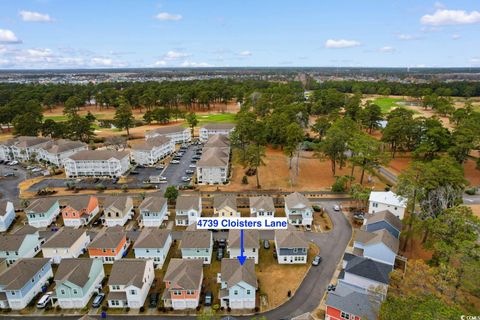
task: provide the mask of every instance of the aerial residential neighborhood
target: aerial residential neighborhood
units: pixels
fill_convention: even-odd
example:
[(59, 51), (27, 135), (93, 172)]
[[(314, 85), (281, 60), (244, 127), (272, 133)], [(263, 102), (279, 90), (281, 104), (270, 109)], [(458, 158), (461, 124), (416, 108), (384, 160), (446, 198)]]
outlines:
[(0, 319), (46, 319), (317, 320), (472, 320), (480, 318), (480, 8), (476, 1), (310, 1), (219, 1), (211, 0), (169, 1), (20, 0), (0, 2)]

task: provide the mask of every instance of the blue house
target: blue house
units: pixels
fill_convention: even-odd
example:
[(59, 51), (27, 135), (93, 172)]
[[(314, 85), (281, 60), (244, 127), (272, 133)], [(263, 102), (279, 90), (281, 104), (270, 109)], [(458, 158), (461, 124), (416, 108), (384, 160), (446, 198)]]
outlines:
[(48, 227), (56, 219), (60, 212), (60, 209), (58, 200), (50, 198), (43, 198), (41, 199), (37, 199), (26, 208), (25, 211), (29, 224), (34, 227), (39, 228), (44, 227)]
[(36, 295), (42, 291), (42, 286), (48, 283), (48, 280), (53, 277), (50, 259), (44, 258), (27, 258), (23, 259), (20, 259), (12, 265), (0, 275), (0, 297), (5, 300), (0, 301), (0, 304), (7, 303), (9, 308), (16, 310), (24, 309)]
[(144, 228), (133, 246), (136, 258), (145, 259), (153, 259), (155, 267), (161, 268), (163, 265), (170, 249), (172, 241), (170, 231), (164, 229), (150, 228)]
[(373, 215), (368, 215), (364, 223), (364, 229), (367, 231), (372, 232), (385, 229), (392, 235), (398, 239), (402, 228), (402, 223), (400, 219), (388, 210), (384, 210)]
[(0, 232), (4, 232), (8, 229), (15, 218), (15, 211), (14, 206), (12, 202), (7, 200), (4, 200), (0, 201)]
[(34, 228), (30, 226), (26, 225), (12, 234), (6, 234), (0, 235), (0, 258), (5, 258), (7, 265), (11, 265), (16, 261), (21, 258), (32, 258), (40, 251), (40, 247), (39, 232)]

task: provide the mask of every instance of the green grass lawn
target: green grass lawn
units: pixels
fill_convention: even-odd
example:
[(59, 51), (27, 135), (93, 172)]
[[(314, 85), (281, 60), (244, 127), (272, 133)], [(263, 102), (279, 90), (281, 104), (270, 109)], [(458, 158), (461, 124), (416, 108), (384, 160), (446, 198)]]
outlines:
[[(46, 115), (44, 114), (43, 120), (49, 119), (53, 120), (57, 122), (67, 121), (68, 117), (65, 115)], [(104, 114), (94, 114), (97, 120), (103, 119), (106, 115)]]
[(202, 115), (197, 115), (200, 124), (207, 123), (211, 123), (215, 122), (219, 123), (224, 122), (229, 122), (234, 123), (235, 121), (235, 114), (233, 113), (222, 113), (222, 114)]
[(384, 97), (386, 98), (377, 98), (371, 102), (374, 104), (377, 104), (381, 109), (383, 114), (386, 114), (392, 111), (390, 110), (399, 106), (397, 103), (401, 101), (402, 101), (402, 99), (396, 98), (390, 98)]

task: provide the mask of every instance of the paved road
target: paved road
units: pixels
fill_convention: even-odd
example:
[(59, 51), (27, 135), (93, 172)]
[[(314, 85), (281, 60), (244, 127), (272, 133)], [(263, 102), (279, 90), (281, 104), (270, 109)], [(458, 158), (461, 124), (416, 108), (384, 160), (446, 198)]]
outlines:
[(201, 146), (191, 144), (187, 149), (182, 157), (179, 164), (169, 164), (161, 175), (167, 178), (168, 183), (167, 185), (183, 186), (188, 184), (188, 182), (183, 182), (181, 177), (188, 176), (192, 177), (192, 174), (186, 174), (185, 171), (189, 169), (195, 171), (195, 169), (188, 166), (195, 164), (191, 162), (192, 158), (195, 154), (195, 150)]
[[(14, 204), (18, 204), (18, 200), (19, 190), (18, 186), (21, 181), (24, 181), (29, 173), (24, 169), (18, 165), (13, 167), (11, 166), (7, 166), (2, 164), (0, 167), (0, 199), (8, 199), (13, 200)], [(16, 176), (12, 177), (3, 177), (4, 173), (14, 172)]]

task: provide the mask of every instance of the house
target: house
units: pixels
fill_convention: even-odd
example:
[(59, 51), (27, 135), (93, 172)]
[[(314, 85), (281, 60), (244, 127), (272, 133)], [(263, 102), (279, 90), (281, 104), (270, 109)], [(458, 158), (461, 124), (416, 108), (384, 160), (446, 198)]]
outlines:
[(137, 143), (132, 146), (131, 151), (132, 158), (137, 164), (144, 165), (153, 165), (162, 159), (175, 152), (175, 143), (172, 139), (165, 136), (156, 136), (156, 137)]
[(227, 182), (229, 173), (230, 155), (230, 142), (227, 136), (221, 135), (212, 135), (202, 149), (202, 154), (199, 161), (197, 163), (197, 184), (218, 184)]
[(135, 258), (140, 259), (153, 259), (154, 265), (158, 268), (162, 268), (167, 256), (171, 246), (172, 242), (172, 238), (169, 230), (153, 228), (144, 228), (138, 237), (133, 247), (134, 250)]
[(85, 150), (77, 152), (65, 158), (64, 163), (65, 173), (67, 178), (88, 177), (107, 177), (111, 178), (120, 177), (126, 173), (130, 166), (130, 153), (127, 151), (101, 150)]
[(46, 258), (22, 258), (17, 261), (6, 270), (0, 274), (0, 305), (8, 304), (8, 308), (15, 310), (20, 310), (25, 308), (36, 295), (42, 292), (42, 288), (53, 275), (50, 259)]
[(345, 263), (345, 267), (339, 275), (338, 282), (346, 284), (352, 287), (357, 291), (365, 293), (374, 293), (384, 297), (387, 293), (389, 281), (389, 275), (393, 268), (391, 265), (385, 264), (368, 258), (356, 256), (350, 259)]
[(38, 160), (41, 160), (58, 167), (63, 167), (65, 159), (74, 154), (80, 151), (84, 150), (88, 150), (88, 145), (80, 141), (73, 141), (65, 139), (60, 139), (54, 140), (41, 145), (37, 150), (38, 154)]
[(86, 307), (93, 294), (98, 293), (102, 287), (102, 282), (105, 276), (103, 265), (101, 259), (77, 258), (66, 258), (61, 261), (55, 274), (54, 280), (56, 285), (55, 291), (57, 300), (60, 308), (65, 309), (77, 308), (78, 309)]
[(223, 135), (228, 137), (234, 130), (235, 128), (235, 124), (231, 123), (210, 123), (203, 126), (199, 129), (199, 137), (202, 142), (204, 142), (208, 140), (211, 136), (216, 135)]
[(371, 215), (368, 215), (364, 221), (363, 228), (367, 231), (371, 232), (384, 229), (386, 230), (395, 237), (399, 238), (402, 227), (402, 223), (400, 219), (389, 211), (385, 210)]
[(197, 230), (195, 225), (191, 225), (183, 232), (182, 239), (180, 245), (181, 253), (183, 259), (198, 259), (202, 260), (204, 264), (210, 264), (213, 248), (213, 236), (211, 231), (201, 229)]
[(259, 196), (255, 197), (249, 197), (250, 215), (252, 217), (274, 217), (275, 213), (275, 208), (273, 200), (273, 198), (268, 196)]
[(198, 195), (181, 195), (177, 198), (175, 210), (176, 214), (175, 219), (175, 224), (178, 226), (187, 226), (196, 223), (198, 218), (201, 217), (202, 209), (202, 198)]
[(39, 233), (36, 229), (28, 225), (18, 230), (12, 234), (4, 234), (0, 235), (0, 257), (6, 260), (7, 266), (12, 264), (19, 259), (24, 258), (31, 258), (35, 256), (40, 250), (40, 244)]
[(137, 259), (123, 259), (114, 262), (108, 282), (109, 290), (110, 291), (107, 297), (109, 307), (114, 308), (121, 308), (128, 307), (136, 309), (143, 307), (149, 291), (155, 276), (154, 271), (153, 260)]
[(399, 249), (399, 240), (386, 230), (383, 229), (372, 232), (361, 230), (356, 230), (355, 234), (353, 247), (354, 247), (353, 253), (357, 255), (372, 259), (384, 263), (388, 264), (393, 266)]
[(162, 296), (165, 307), (171, 307), (176, 310), (191, 309), (195, 308), (199, 305), (199, 301), (203, 277), (203, 263), (199, 260), (186, 260), (184, 259), (172, 258), (169, 264), (163, 280), (165, 283), (165, 290)]
[(143, 226), (148, 227), (160, 227), (164, 221), (168, 220), (168, 208), (167, 201), (164, 197), (158, 196), (151, 196), (145, 198), (140, 205), (139, 208), (141, 219)]
[(185, 128), (181, 126), (166, 126), (153, 130), (147, 131), (144, 137), (148, 140), (160, 136), (166, 137), (171, 139), (175, 145), (177, 144), (191, 141), (191, 131), (189, 128)]
[(387, 210), (391, 212), (401, 220), (403, 220), (404, 215), (407, 205), (408, 199), (402, 197), (398, 195), (391, 191), (383, 192), (379, 192), (371, 191), (369, 198), (369, 205), (368, 214), (375, 214)]
[(49, 225), (53, 223), (60, 213), (60, 209), (58, 200), (51, 198), (42, 198), (33, 201), (24, 211), (26, 216), (28, 220), (28, 224), (36, 228), (48, 227)]
[[(260, 245), (259, 246), (260, 238), (259, 231), (251, 229), (249, 230), (243, 230), (244, 236), (243, 234), (244, 254), (245, 256), (254, 260), (255, 264), (258, 264), (259, 253)], [(230, 229), (229, 232), (227, 241), (228, 245), (227, 249), (231, 259), (240, 256), (241, 242), (241, 233), (239, 229)]]
[(109, 228), (102, 230), (96, 235), (87, 248), (90, 258), (101, 258), (104, 263), (111, 264), (115, 261), (121, 259), (125, 254), (129, 244), (127, 241), (126, 233), (122, 227), (117, 226), (115, 227)]
[(234, 196), (215, 196), (214, 198), (213, 205), (214, 213), (213, 211), (214, 216), (219, 217), (241, 217), (240, 213), (237, 208), (237, 204), (236, 199)]
[(290, 224), (295, 225), (311, 226), (313, 219), (313, 209), (308, 199), (303, 195), (297, 192), (295, 192), (290, 194), (285, 197), (285, 212), (287, 217)]
[(303, 232), (295, 230), (292, 226), (287, 229), (276, 229), (274, 239), (275, 244), (275, 248), (277, 255), (277, 260), (279, 264), (303, 264), (307, 263), (307, 258), (309, 245), (307, 240)]
[(123, 226), (129, 220), (133, 217), (134, 213), (133, 205), (133, 201), (131, 197), (127, 196), (110, 196), (105, 199), (103, 207), (104, 209), (104, 217), (105, 225), (109, 227), (118, 226)]
[(381, 302), (374, 296), (369, 294), (356, 291), (351, 287), (340, 282), (336, 287), (335, 291), (328, 292), (327, 298), (325, 303), (326, 307), (325, 316), (325, 320), (342, 320), (346, 319), (357, 320), (366, 320), (377, 319)]
[(77, 258), (86, 251), (86, 247), (90, 242), (90, 238), (85, 229), (77, 229), (65, 227), (56, 232), (43, 244), (42, 249), (43, 257), (52, 259), (52, 263), (59, 264), (62, 259), (69, 258)]
[(3, 143), (1, 148), (2, 150), (0, 153), (5, 159), (1, 160), (8, 160), (27, 161), (31, 160), (34, 161), (38, 160), (38, 149), (49, 142), (50, 139), (41, 137), (27, 136), (18, 136), (20, 137), (13, 138)]
[(4, 232), (8, 230), (8, 229), (12, 223), (16, 216), (15, 213), (15, 209), (12, 201), (6, 200), (1, 200), (0, 203), (0, 232)]
[(230, 307), (232, 309), (246, 309), (255, 308), (256, 304), (256, 291), (258, 287), (257, 278), (255, 272), (255, 265), (253, 259), (247, 259), (242, 266), (236, 258), (231, 259), (223, 258), (221, 264), (221, 273), (219, 276), (220, 288), (219, 297), (221, 301), (221, 306), (226, 308)]
[(79, 197), (70, 198), (66, 201), (66, 205), (61, 211), (65, 227), (79, 227), (88, 225), (99, 212), (99, 205), (98, 198), (94, 196), (77, 196)]

